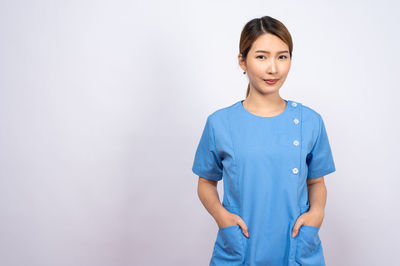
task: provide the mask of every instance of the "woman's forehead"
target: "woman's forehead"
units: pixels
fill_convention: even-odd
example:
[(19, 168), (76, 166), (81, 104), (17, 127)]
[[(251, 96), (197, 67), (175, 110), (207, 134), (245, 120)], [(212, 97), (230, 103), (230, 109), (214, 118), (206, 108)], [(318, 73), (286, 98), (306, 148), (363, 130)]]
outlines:
[(261, 51), (268, 53), (278, 53), (286, 51), (288, 51), (288, 45), (278, 37), (272, 34), (267, 33), (260, 36), (256, 39), (252, 45), (251, 51), (252, 49), (254, 52)]

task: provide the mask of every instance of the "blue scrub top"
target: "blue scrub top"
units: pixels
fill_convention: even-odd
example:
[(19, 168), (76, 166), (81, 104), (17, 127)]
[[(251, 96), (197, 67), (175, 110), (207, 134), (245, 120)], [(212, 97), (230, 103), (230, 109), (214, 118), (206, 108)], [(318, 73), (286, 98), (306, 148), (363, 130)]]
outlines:
[(233, 104), (215, 111), (208, 116), (195, 155), (192, 169), (193, 173), (206, 179), (218, 181), (223, 180), (224, 191), (222, 204), (227, 210), (240, 216), (248, 227), (249, 239), (243, 234), (239, 225), (219, 228), (209, 265), (292, 266), (318, 266), (325, 265), (324, 257), (318, 227), (301, 225), (298, 235), (291, 237), (292, 229), (298, 217), (309, 210), (309, 205), (306, 179), (322, 177), (336, 170), (325, 126), (321, 115), (314, 110), (298, 102), (288, 100), (284, 111), (274, 117), (263, 117), (251, 113), (244, 108), (241, 100)]

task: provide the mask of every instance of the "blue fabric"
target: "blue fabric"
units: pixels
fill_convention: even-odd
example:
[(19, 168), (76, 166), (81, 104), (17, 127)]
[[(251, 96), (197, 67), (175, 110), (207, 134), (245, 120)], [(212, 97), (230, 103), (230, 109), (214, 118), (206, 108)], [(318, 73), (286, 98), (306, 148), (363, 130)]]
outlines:
[(193, 173), (206, 179), (218, 181), (223, 180), (224, 191), (222, 204), (227, 210), (240, 216), (248, 227), (250, 238), (245, 237), (238, 225), (219, 228), (209, 265), (294, 266), (320, 266), (325, 265), (323, 251), (319, 235), (319, 227), (302, 225), (297, 236), (291, 237), (292, 229), (298, 217), (309, 209), (306, 178), (318, 178), (336, 171), (324, 122), (320, 114), (309, 107), (298, 102), (288, 100), (285, 110), (277, 116), (269, 117), (258, 116), (246, 111), (241, 100), (231, 105), (217, 110), (208, 116), (196, 151), (192, 168)]

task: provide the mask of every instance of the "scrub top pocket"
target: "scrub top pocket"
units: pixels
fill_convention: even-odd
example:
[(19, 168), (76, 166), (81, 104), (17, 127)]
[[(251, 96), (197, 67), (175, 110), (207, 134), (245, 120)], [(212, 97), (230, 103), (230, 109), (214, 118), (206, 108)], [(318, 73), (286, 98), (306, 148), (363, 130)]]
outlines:
[(324, 258), (323, 253), (321, 242), (319, 236), (319, 230), (320, 228), (313, 226), (303, 224), (299, 230), (297, 242), (296, 257), (296, 261), (299, 265), (304, 266), (325, 266)]
[(243, 265), (244, 251), (244, 236), (241, 229), (239, 225), (230, 226), (219, 228), (210, 265)]

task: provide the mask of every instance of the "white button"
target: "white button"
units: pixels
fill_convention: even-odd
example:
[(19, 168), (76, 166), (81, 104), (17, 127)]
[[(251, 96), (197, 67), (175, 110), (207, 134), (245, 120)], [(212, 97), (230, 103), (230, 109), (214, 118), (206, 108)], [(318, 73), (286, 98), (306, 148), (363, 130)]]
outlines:
[(295, 124), (298, 124), (299, 122), (300, 121), (296, 118), (293, 120)]
[(295, 175), (296, 174), (298, 173), (298, 169), (297, 168), (293, 168), (292, 171)]
[(298, 146), (299, 145), (299, 141), (297, 140), (296, 140), (292, 143), (296, 146)]
[(292, 106), (295, 107), (297, 106), (297, 103), (296, 102), (292, 102)]

